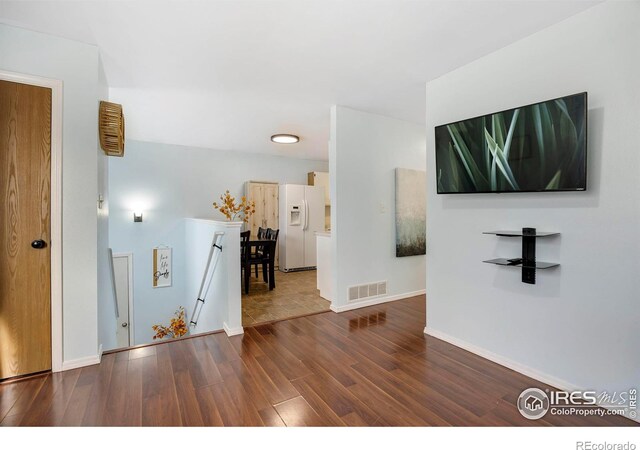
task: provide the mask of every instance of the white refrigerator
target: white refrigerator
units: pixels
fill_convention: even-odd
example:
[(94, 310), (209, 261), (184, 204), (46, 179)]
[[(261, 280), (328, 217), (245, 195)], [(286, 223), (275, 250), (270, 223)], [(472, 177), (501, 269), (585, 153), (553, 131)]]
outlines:
[(325, 217), (325, 211), (324, 188), (320, 186), (313, 186), (285, 184), (279, 186), (279, 219), (280, 223), (279, 246), (279, 266), (281, 271), (288, 272), (294, 270), (312, 269), (316, 267), (316, 232), (324, 231)]

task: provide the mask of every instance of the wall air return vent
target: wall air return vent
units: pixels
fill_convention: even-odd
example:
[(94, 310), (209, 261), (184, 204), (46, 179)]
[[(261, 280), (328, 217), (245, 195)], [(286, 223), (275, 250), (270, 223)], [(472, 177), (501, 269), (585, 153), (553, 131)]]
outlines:
[(380, 282), (376, 282), (360, 285), (348, 287), (348, 301), (350, 302), (362, 300), (369, 299), (386, 295), (387, 291), (387, 281), (382, 281)]

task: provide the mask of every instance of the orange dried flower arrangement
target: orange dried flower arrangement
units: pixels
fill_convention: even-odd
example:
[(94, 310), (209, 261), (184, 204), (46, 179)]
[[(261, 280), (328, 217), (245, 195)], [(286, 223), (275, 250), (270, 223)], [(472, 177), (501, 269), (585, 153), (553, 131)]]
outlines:
[(236, 204), (235, 197), (232, 197), (228, 189), (224, 194), (220, 196), (221, 203), (215, 202), (213, 203), (213, 207), (218, 210), (230, 221), (234, 221), (241, 218), (243, 222), (248, 222), (250, 216), (255, 213), (255, 201), (248, 201), (246, 197), (242, 195), (240, 204)]
[(157, 333), (153, 336), (153, 340), (165, 338), (165, 337), (176, 338), (186, 335), (188, 331), (188, 328), (186, 323), (184, 307), (180, 306), (178, 310), (175, 313), (175, 317), (171, 318), (169, 326), (157, 325), (153, 325), (152, 329)]

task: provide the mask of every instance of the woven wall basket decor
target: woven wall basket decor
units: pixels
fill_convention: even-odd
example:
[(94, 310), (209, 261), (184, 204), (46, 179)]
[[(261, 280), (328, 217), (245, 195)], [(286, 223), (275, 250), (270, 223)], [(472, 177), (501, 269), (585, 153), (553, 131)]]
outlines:
[(99, 112), (99, 135), (101, 147), (105, 153), (110, 156), (124, 156), (125, 126), (122, 105), (104, 101), (100, 101)]

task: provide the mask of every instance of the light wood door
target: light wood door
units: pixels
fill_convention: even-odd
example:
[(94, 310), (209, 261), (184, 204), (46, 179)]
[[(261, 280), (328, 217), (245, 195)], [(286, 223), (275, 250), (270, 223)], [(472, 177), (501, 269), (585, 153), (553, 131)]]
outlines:
[[(264, 196), (264, 200), (263, 215), (266, 226), (265, 228), (271, 228), (275, 230), (279, 229), (279, 185), (275, 184), (265, 184), (263, 188)], [(279, 267), (279, 245), (276, 245), (275, 263), (275, 267)], [(280, 239), (279, 235), (278, 239)]]
[(4, 81), (0, 81), (0, 379), (44, 371), (51, 369), (50, 229), (51, 117), (51, 89)]
[(245, 191), (245, 195), (248, 201), (252, 201), (255, 202), (255, 208), (256, 212), (250, 217), (244, 229), (251, 231), (251, 239), (256, 239), (259, 227), (264, 227), (263, 217), (263, 212), (262, 208), (264, 204), (264, 190), (262, 184), (254, 183), (248, 182), (250, 183), (246, 183)]
[[(254, 201), (256, 205), (256, 212), (250, 217), (245, 229), (251, 231), (251, 239), (256, 239), (259, 227), (265, 228), (279, 229), (279, 185), (275, 183), (267, 183), (247, 182), (245, 186), (245, 195), (249, 201)], [(279, 267), (279, 255), (278, 246), (276, 246), (275, 266)]]

